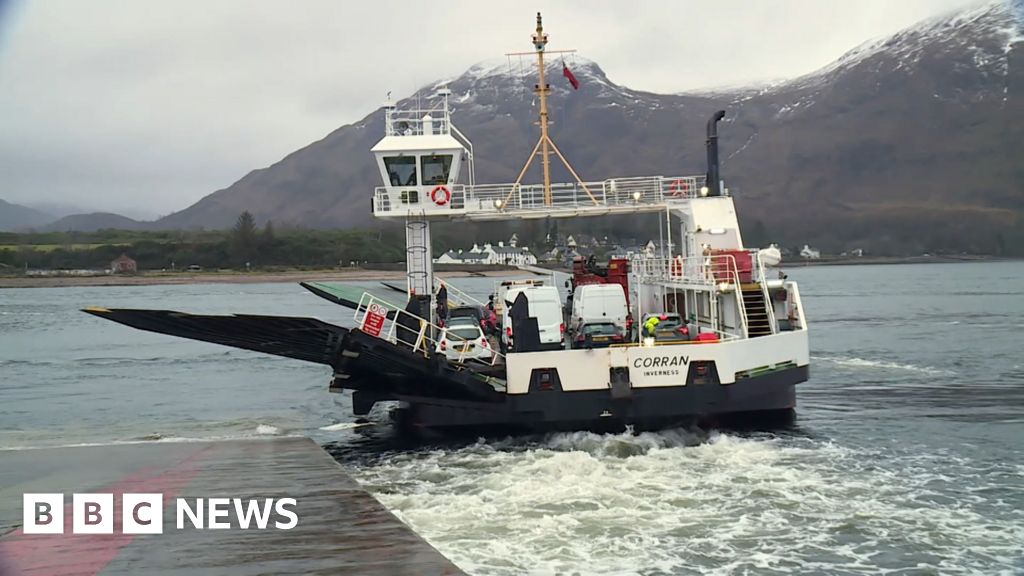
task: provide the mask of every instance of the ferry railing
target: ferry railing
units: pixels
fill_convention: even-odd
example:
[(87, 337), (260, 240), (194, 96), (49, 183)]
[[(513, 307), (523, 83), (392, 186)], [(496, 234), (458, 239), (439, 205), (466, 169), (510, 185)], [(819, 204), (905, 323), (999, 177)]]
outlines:
[[(387, 111), (385, 121), (385, 135), (390, 136), (408, 136), (449, 134), (449, 121), (442, 106), (437, 108), (412, 110), (406, 109), (399, 110), (395, 109)], [(430, 115), (431, 130), (426, 132), (424, 116)]]
[(648, 176), (646, 177), (620, 178), (589, 182), (554, 183), (550, 185), (551, 199), (550, 204), (545, 203), (544, 185), (538, 184), (522, 184), (444, 185), (451, 195), (449, 202), (438, 205), (430, 195), (438, 184), (415, 186), (383, 186), (375, 188), (373, 200), (374, 214), (384, 215), (422, 209), (427, 214), (441, 215), (452, 212), (491, 213), (498, 214), (506, 212), (566, 210), (589, 208), (603, 208), (616, 209), (663, 204), (669, 202), (700, 197), (706, 182), (705, 176)]
[(751, 250), (751, 256), (756, 263), (756, 269), (758, 273), (760, 286), (764, 300), (766, 313), (772, 335), (778, 333), (778, 327), (773, 303), (769, 289), (765, 270), (762, 259), (758, 250)]
[[(442, 354), (450, 362), (461, 364), (477, 363), (492, 366), (504, 361), (505, 357), (488, 340), (488, 347), (491, 353), (489, 361), (478, 358), (467, 357), (465, 347), (458, 351), (458, 356), (453, 359), (443, 352), (436, 352), (440, 341), (434, 336), (442, 333), (443, 328), (421, 317), (411, 313), (365, 291), (360, 299), (354, 316), (359, 328), (365, 332), (370, 315), (371, 306), (377, 303), (387, 311), (379, 332), (378, 337), (393, 344), (406, 346), (416, 353), (421, 353), (426, 357), (435, 354)], [(486, 333), (483, 338), (487, 340)], [(456, 336), (460, 340), (465, 340)]]
[(379, 304), (386, 310), (398, 310), (402, 307), (375, 296), (365, 291), (361, 296), (353, 313), (353, 318), (357, 325), (363, 326), (366, 320), (369, 310), (368, 306), (371, 302)]
[(434, 282), (434, 293), (436, 294), (442, 284), (445, 286), (449, 296), (449, 301), (458, 303), (456, 305), (470, 305), (482, 307), (486, 305), (479, 300), (463, 291), (450, 283), (446, 283), (442, 280), (435, 277)]
[[(655, 283), (667, 286), (680, 286), (686, 288), (695, 288), (711, 291), (732, 286), (735, 297), (739, 322), (743, 338), (749, 338), (748, 320), (736, 258), (730, 254), (687, 257), (678, 256), (671, 258), (635, 258), (630, 261), (631, 269), (641, 282)], [(713, 298), (712, 303), (712, 330), (720, 332), (717, 326), (717, 306)]]
[(807, 326), (802, 305), (802, 301), (797, 283), (793, 282), (787, 282), (784, 284), (787, 295), (787, 316), (793, 329), (798, 330), (806, 330)]

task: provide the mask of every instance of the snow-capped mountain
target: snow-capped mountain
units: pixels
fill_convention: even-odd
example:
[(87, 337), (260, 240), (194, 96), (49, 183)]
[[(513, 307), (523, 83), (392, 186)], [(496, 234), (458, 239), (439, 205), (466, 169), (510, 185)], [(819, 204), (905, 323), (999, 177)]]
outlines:
[[(626, 175), (703, 173), (703, 125), (714, 109), (725, 108), (729, 114), (722, 128), (723, 174), (746, 221), (761, 221), (781, 242), (816, 242), (827, 248), (885, 245), (994, 252), (1016, 237), (1024, 246), (1024, 68), (1024, 0), (1000, 0), (917, 24), (894, 35), (856, 47), (828, 67), (803, 77), (756, 88), (664, 95), (633, 90), (613, 83), (596, 62), (578, 56), (565, 60), (581, 83), (574, 91), (561, 75), (562, 61), (551, 61), (546, 71), (552, 92), (553, 138), (587, 180)], [(254, 171), (230, 187), (158, 222), (164, 227), (227, 226), (246, 208), (263, 219), (321, 227), (366, 225), (372, 188), (380, 183), (369, 150), (383, 132), (380, 109), (359, 122), (341, 128), (266, 169)], [(536, 139), (533, 65), (497, 58), (478, 63), (458, 77), (434, 82), (398, 105), (429, 96), (443, 85), (451, 89), (456, 124), (475, 142), (478, 181), (513, 181)]]

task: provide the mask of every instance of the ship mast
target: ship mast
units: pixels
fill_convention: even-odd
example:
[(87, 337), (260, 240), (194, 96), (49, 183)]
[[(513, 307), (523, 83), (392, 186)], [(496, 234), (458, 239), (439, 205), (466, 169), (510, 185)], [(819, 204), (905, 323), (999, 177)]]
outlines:
[[(545, 64), (544, 59), (548, 37), (543, 29), (541, 12), (537, 12), (537, 28), (532, 36), (535, 52), (527, 52), (509, 53), (505, 56), (523, 56), (536, 54), (538, 64), (538, 83), (534, 88), (534, 93), (539, 97), (539, 117), (540, 135), (538, 141), (518, 176), (509, 194), (503, 202), (506, 206), (519, 185), (539, 151), (542, 163), (544, 198), (544, 204), (549, 207), (552, 203), (550, 172), (550, 158), (551, 150), (555, 153), (593, 202), (599, 203), (571, 165), (561, 153), (550, 137), (548, 131), (549, 120), (547, 108), (547, 97), (551, 90), (545, 81)], [(554, 54), (574, 53), (576, 50), (560, 50), (548, 52)]]

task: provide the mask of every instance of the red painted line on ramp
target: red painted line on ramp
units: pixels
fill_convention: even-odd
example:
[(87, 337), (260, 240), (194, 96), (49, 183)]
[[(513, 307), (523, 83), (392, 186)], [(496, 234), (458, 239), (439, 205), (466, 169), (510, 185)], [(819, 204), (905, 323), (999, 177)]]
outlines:
[(64, 505), (64, 534), (25, 534), (22, 528), (0, 539), (0, 576), (28, 575), (51, 576), (96, 575), (116, 558), (122, 549), (133, 541), (137, 535), (121, 533), (122, 526), (121, 507), (124, 493), (162, 493), (166, 523), (168, 505), (200, 469), (199, 462), (210, 447), (205, 447), (194, 452), (179, 463), (161, 473), (155, 473), (152, 467), (141, 468), (104, 487), (80, 491), (92, 493), (114, 493), (114, 533), (101, 535), (72, 534), (72, 504)]

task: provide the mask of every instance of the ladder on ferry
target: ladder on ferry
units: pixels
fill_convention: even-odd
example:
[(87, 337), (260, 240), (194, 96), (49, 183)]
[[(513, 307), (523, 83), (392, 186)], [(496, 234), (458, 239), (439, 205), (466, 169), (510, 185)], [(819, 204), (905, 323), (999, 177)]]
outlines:
[(742, 300), (747, 320), (747, 333), (750, 338), (769, 335), (773, 334), (768, 307), (770, 303), (765, 300), (765, 293), (760, 284), (756, 283), (742, 284)]
[(406, 222), (406, 243), (407, 279), (408, 287), (414, 294), (425, 295), (431, 294), (433, 287), (433, 273), (430, 232), (430, 225), (424, 216), (417, 218), (409, 218)]

